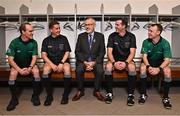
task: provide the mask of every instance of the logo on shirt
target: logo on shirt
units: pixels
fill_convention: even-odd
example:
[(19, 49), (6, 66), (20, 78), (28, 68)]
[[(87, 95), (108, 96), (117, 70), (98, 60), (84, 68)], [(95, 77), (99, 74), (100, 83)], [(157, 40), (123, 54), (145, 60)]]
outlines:
[(50, 46), (49, 44), (48, 48), (52, 48), (51, 44)]
[(130, 42), (125, 42), (125, 48), (129, 48), (130, 44)]
[(17, 53), (20, 53), (21, 51), (22, 50), (17, 50)]
[(64, 50), (64, 44), (59, 44), (59, 48), (60, 50)]

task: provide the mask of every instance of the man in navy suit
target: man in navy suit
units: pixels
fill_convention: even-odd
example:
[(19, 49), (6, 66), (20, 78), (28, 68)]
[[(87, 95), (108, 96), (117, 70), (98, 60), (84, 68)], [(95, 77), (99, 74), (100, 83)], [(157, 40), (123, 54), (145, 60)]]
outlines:
[(101, 95), (100, 91), (100, 87), (101, 79), (103, 76), (104, 71), (103, 70), (103, 61), (105, 53), (105, 46), (104, 39), (104, 35), (100, 33), (95, 31), (96, 22), (93, 18), (89, 17), (85, 20), (85, 26), (86, 32), (79, 34), (78, 39), (76, 45), (75, 53), (76, 57), (76, 73), (78, 84), (78, 90), (76, 94), (73, 98), (72, 100), (75, 101), (79, 100), (83, 95), (84, 97), (84, 85), (83, 87), (84, 79), (84, 72), (87, 71), (93, 71), (94, 75), (95, 73), (94, 84), (94, 92), (93, 94), (98, 100), (103, 101), (105, 100), (103, 96)]

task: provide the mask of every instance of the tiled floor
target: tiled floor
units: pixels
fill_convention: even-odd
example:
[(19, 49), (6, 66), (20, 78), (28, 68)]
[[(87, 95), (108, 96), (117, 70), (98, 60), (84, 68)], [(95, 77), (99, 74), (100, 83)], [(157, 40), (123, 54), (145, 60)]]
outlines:
[[(65, 105), (60, 105), (60, 100), (63, 90), (61, 87), (56, 87), (54, 91), (54, 100), (51, 106), (47, 107), (46, 108), (43, 104), (45, 97), (45, 93), (43, 92), (40, 97), (41, 99), (41, 105), (37, 107), (33, 106), (30, 101), (32, 92), (31, 88), (26, 87), (22, 92), (22, 94), (19, 100), (19, 104), (16, 108), (15, 110), (8, 112), (6, 111), (6, 107), (9, 101), (10, 95), (9, 91), (7, 87), (0, 87), (0, 115), (180, 115), (180, 87), (175, 87), (171, 88), (171, 90), (170, 95), (172, 99), (173, 107), (171, 110), (167, 110), (163, 108), (163, 105), (162, 105), (160, 96), (156, 89), (154, 88), (148, 90), (148, 94), (149, 96), (147, 102), (143, 105), (139, 105), (137, 102), (139, 95), (137, 91), (135, 93), (135, 100), (136, 102), (134, 106), (130, 107), (126, 105), (127, 94), (126, 93), (125, 89), (122, 87), (118, 87), (114, 88), (114, 90), (115, 96), (112, 104), (106, 104), (97, 100), (92, 94), (93, 90), (92, 88), (86, 88), (85, 95), (80, 100), (75, 102), (71, 101), (71, 100), (73, 96), (77, 89), (73, 89), (70, 95), (70, 97), (69, 104)], [(102, 91), (103, 94), (105, 94), (105, 91)]]

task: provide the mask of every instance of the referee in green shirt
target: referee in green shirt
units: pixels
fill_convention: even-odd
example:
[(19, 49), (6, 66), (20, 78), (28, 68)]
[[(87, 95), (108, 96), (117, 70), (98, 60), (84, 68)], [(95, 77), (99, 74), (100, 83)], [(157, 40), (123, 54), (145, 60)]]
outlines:
[(148, 32), (148, 39), (144, 40), (143, 43), (142, 47), (141, 52), (143, 56), (143, 63), (141, 64), (140, 71), (140, 84), (141, 82), (140, 90), (140, 94), (141, 94), (138, 102), (140, 103), (138, 104), (144, 104), (147, 98), (146, 87), (146, 82), (147, 74), (145, 73), (149, 73), (151, 75), (156, 75), (160, 73), (163, 73), (164, 75), (164, 86), (163, 101), (162, 99), (163, 104), (166, 109), (170, 109), (172, 106), (170, 102), (170, 98), (168, 97), (171, 79), (171, 69), (169, 68), (170, 60), (172, 57), (172, 55), (170, 45), (168, 41), (160, 36), (161, 33), (163, 29), (161, 25), (159, 24), (152, 24), (149, 29)]
[(16, 87), (17, 82), (16, 81), (18, 75), (25, 77), (31, 74), (33, 75), (33, 94), (31, 100), (31, 101), (35, 107), (36, 106), (40, 105), (39, 95), (40, 93), (40, 77), (39, 70), (36, 64), (36, 63), (38, 52), (37, 48), (38, 48), (37, 42), (33, 39), (33, 28), (31, 24), (29, 23), (25, 23), (20, 26), (19, 30), (21, 34), (21, 35), (13, 40), (12, 40), (6, 53), (7, 57), (8, 55), (8, 60), (10, 67), (10, 71), (9, 80), (8, 82), (11, 94), (11, 96), (12, 96), (8, 106), (7, 107), (7, 111), (10, 111), (15, 109), (18, 104), (18, 100), (17, 96)]

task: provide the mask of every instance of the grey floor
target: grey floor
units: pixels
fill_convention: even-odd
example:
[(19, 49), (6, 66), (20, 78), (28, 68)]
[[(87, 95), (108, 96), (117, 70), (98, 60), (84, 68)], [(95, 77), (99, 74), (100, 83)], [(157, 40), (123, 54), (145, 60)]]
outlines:
[[(98, 101), (92, 94), (94, 89), (90, 88), (86, 88), (85, 95), (80, 100), (75, 102), (71, 100), (73, 96), (77, 89), (73, 89), (70, 95), (70, 97), (69, 104), (65, 105), (61, 105), (60, 102), (61, 97), (63, 90), (61, 87), (56, 87), (54, 91), (54, 100), (51, 106), (47, 107), (46, 108), (43, 104), (45, 97), (45, 92), (42, 93), (40, 97), (41, 99), (41, 105), (37, 107), (33, 106), (30, 101), (32, 92), (31, 88), (26, 87), (22, 92), (22, 93), (19, 99), (19, 104), (16, 108), (15, 110), (8, 112), (6, 111), (6, 107), (8, 103), (10, 98), (10, 94), (8, 88), (6, 87), (0, 87), (0, 115), (180, 115), (180, 87), (172, 87), (171, 90), (170, 95), (172, 99), (173, 108), (171, 110), (167, 110), (163, 107), (160, 96), (156, 89), (154, 88), (148, 89), (148, 94), (149, 96), (147, 101), (144, 105), (140, 105), (137, 103), (139, 95), (137, 91), (135, 93), (135, 100), (136, 102), (134, 106), (127, 106), (126, 103), (127, 96), (126, 91), (123, 87), (118, 87), (114, 88), (114, 90), (115, 96), (113, 101), (112, 104), (106, 104), (103, 102)], [(105, 90), (102, 90), (102, 93), (105, 94)]]

